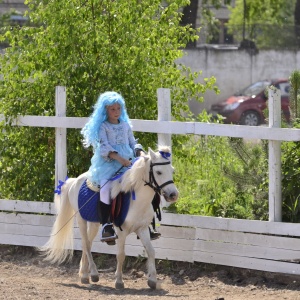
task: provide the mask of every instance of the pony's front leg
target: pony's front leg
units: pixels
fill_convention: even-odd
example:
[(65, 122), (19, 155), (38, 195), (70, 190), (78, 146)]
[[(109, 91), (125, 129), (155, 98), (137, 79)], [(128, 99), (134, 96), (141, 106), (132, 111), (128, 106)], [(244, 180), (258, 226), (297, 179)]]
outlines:
[(125, 258), (125, 244), (126, 236), (124, 233), (124, 231), (118, 233), (117, 248), (117, 256), (116, 254), (117, 260), (117, 266), (115, 274), (116, 278), (115, 283), (115, 288), (118, 289), (124, 289), (123, 275), (122, 271), (123, 265)]
[(152, 289), (156, 289), (158, 288), (157, 283), (157, 274), (155, 264), (155, 252), (154, 248), (151, 243), (149, 231), (148, 227), (146, 228), (140, 229), (137, 233), (147, 253), (148, 257), (147, 263), (148, 265), (147, 267), (148, 271), (147, 275), (148, 281), (148, 286)]

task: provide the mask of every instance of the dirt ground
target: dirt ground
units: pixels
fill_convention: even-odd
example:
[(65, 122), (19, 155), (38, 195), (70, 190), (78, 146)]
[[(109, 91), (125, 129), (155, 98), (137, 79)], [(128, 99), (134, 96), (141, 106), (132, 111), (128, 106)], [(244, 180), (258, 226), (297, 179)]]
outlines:
[(183, 263), (157, 260), (157, 267), (158, 277), (161, 283), (161, 289), (155, 291), (148, 288), (145, 276), (145, 260), (141, 258), (127, 258), (124, 267), (124, 276), (125, 290), (115, 290), (114, 285), (115, 257), (111, 255), (95, 254), (94, 258), (100, 273), (100, 282), (86, 285), (81, 284), (77, 275), (81, 252), (75, 252), (73, 260), (69, 263), (58, 266), (44, 262), (35, 249), (28, 247), (21, 247), (0, 245), (0, 299), (56, 299), (87, 299), (116, 300), (149, 299), (153, 300), (188, 299), (197, 300), (201, 299), (210, 300), (241, 300), (260, 299), (277, 300), (290, 299), (295, 300), (300, 298), (300, 276), (292, 276), (211, 265)]

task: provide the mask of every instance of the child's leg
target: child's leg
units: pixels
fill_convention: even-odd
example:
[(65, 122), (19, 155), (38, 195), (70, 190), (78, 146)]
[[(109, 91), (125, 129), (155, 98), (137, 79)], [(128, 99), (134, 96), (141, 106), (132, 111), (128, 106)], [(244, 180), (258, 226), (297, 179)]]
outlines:
[[(152, 201), (152, 204), (154, 211), (156, 214), (159, 220), (161, 220), (161, 214), (159, 204), (160, 206), (160, 195), (157, 193), (156, 193)], [(156, 231), (155, 221), (155, 217), (153, 217), (152, 224), (153, 230), (150, 229), (150, 226), (149, 228), (151, 240), (153, 240), (158, 239), (161, 235), (160, 233)]]
[(152, 240), (154, 240), (158, 239), (161, 235), (162, 234), (156, 231), (155, 221), (155, 217), (154, 216), (152, 222), (153, 232), (150, 228), (149, 226), (150, 238)]
[(117, 237), (113, 228), (113, 224), (109, 221), (111, 210), (110, 190), (111, 186), (111, 182), (106, 180), (102, 180), (100, 183), (101, 188), (100, 191), (100, 211), (102, 222), (101, 240), (102, 242), (106, 242), (111, 245), (115, 245), (115, 239), (117, 239)]
[(100, 198), (101, 202), (105, 203), (105, 204), (109, 205), (111, 204), (110, 193), (111, 186), (111, 182), (112, 181), (104, 179), (106, 180), (101, 180), (100, 185)]

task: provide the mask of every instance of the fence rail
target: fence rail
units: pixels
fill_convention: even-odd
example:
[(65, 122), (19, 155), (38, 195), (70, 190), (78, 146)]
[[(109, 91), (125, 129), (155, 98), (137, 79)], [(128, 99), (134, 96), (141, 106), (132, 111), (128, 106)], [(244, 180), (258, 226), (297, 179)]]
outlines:
[[(161, 238), (153, 242), (157, 259), (164, 259), (189, 262), (201, 262), (266, 271), (300, 275), (300, 238), (300, 224), (260, 221), (229, 219), (211, 217), (180, 215), (172, 214), (163, 212), (159, 230), (162, 234)], [(43, 202), (8, 200), (0, 199), (0, 240), (2, 244), (18, 245), (36, 247), (44, 245), (49, 237), (55, 217), (54, 203)], [(146, 256), (143, 246), (134, 233), (126, 239), (126, 255), (131, 256)], [(109, 254), (116, 254), (116, 247), (109, 246), (96, 239), (93, 245), (92, 251)], [(79, 228), (75, 225), (74, 232), (74, 250), (81, 250), (81, 242)]]
[[(134, 131), (139, 132), (143, 132), (163, 134), (186, 134), (201, 135), (226, 136), (251, 139), (259, 139), (281, 141), (300, 141), (300, 130), (291, 128), (280, 128), (248, 126), (233, 125), (221, 124), (213, 124), (197, 122), (162, 121), (152, 120), (145, 120), (131, 119)], [(44, 127), (49, 127), (78, 128), (78, 129), (82, 128), (89, 118), (81, 117), (71, 117), (31, 116), (20, 116), (12, 125), (19, 126)]]
[[(282, 223), (281, 218), (280, 141), (300, 141), (300, 129), (286, 129), (280, 128), (280, 95), (276, 92), (269, 92), (269, 127), (255, 127), (187, 122), (177, 122), (171, 121), (170, 106), (170, 92), (166, 89), (158, 89), (158, 121), (152, 120), (132, 120), (134, 131), (158, 133), (159, 143), (171, 144), (171, 134), (211, 135), (269, 140), (269, 171), (270, 175), (269, 198), (269, 221), (256, 221), (170, 214), (163, 212), (160, 228), (163, 238), (153, 242), (157, 258), (193, 262), (202, 262), (291, 274), (300, 274), (300, 252), (300, 224)], [(31, 246), (41, 246), (48, 240), (55, 214), (53, 203), (16, 200), (0, 199), (0, 243), (5, 244)], [(88, 118), (71, 118), (65, 116), (66, 104), (66, 91), (64, 87), (56, 87), (56, 116), (52, 117), (32, 116), (21, 116), (17, 118), (13, 125), (21, 126), (56, 127), (56, 178), (65, 178), (66, 172), (66, 128), (82, 128)], [(146, 255), (140, 242), (133, 233), (127, 240), (126, 253), (131, 256)], [(96, 241), (93, 247), (93, 251), (102, 253), (115, 254), (116, 249)], [(80, 235), (75, 225), (75, 249), (81, 250)]]

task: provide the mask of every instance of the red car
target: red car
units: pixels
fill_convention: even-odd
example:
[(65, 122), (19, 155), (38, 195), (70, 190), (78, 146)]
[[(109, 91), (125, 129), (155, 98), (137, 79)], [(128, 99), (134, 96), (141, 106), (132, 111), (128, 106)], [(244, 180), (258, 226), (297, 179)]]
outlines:
[(224, 123), (230, 123), (244, 125), (256, 126), (265, 123), (265, 117), (263, 112), (267, 107), (267, 98), (265, 91), (268, 86), (272, 85), (281, 90), (281, 108), (287, 122), (290, 123), (290, 115), (289, 96), (290, 84), (287, 79), (280, 79), (276, 80), (265, 80), (256, 82), (235, 94), (224, 101), (212, 105), (210, 112), (214, 117), (218, 114), (224, 117)]

